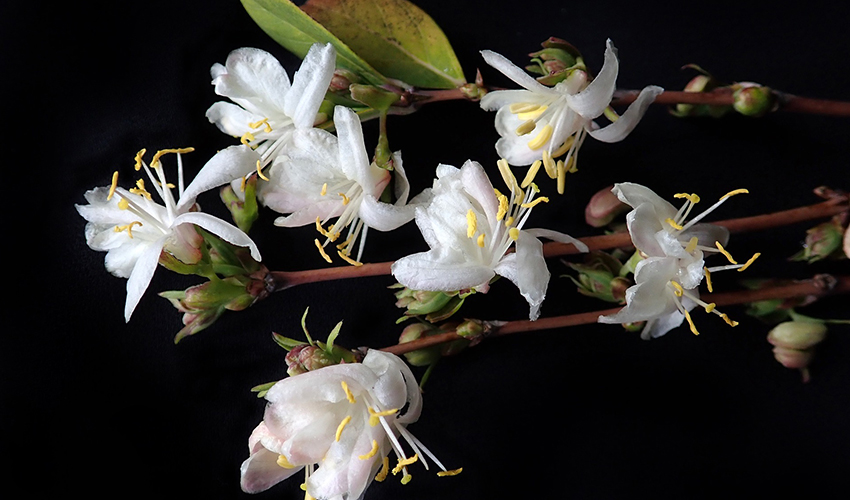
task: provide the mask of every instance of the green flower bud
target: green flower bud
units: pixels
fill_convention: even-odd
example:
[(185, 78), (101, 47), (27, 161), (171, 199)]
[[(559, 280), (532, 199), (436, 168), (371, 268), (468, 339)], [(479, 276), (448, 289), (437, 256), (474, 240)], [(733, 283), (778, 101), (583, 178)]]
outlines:
[(611, 303), (623, 303), (625, 296), (625, 290), (633, 284), (628, 278), (621, 276), (622, 265), (619, 260), (604, 252), (594, 251), (586, 255), (584, 263), (565, 263), (572, 269), (578, 273), (578, 277), (567, 276), (578, 286), (578, 292), (586, 296), (597, 298)]
[(827, 331), (825, 324), (817, 322), (789, 321), (779, 324), (770, 331), (767, 338), (772, 345), (790, 349), (803, 350), (808, 349), (821, 342), (825, 338)]
[(229, 184), (221, 188), (220, 193), (220, 198), (230, 212), (235, 224), (244, 232), (248, 233), (253, 223), (258, 217), (258, 206), (256, 196), (256, 191), (257, 175), (250, 175), (246, 179), (238, 191)]
[(305, 344), (295, 347), (287, 353), (285, 359), (287, 366), (287, 373), (292, 376), (304, 373), (335, 364), (338, 362), (325, 351), (319, 347)]
[(446, 320), (459, 310), (467, 296), (475, 292), (471, 291), (449, 292), (421, 291), (409, 289), (399, 284), (392, 287), (401, 289), (395, 295), (397, 299), (396, 306), (403, 309), (407, 309), (404, 316), (425, 316), (426, 321), (435, 322)]
[(744, 115), (758, 117), (777, 109), (778, 104), (774, 93), (770, 88), (749, 82), (743, 82), (732, 87), (736, 89), (733, 94), (733, 108), (740, 113)]
[(847, 239), (844, 235), (847, 231), (841, 226), (839, 218), (835, 218), (807, 230), (807, 234), (803, 246), (803, 250), (791, 257), (791, 260), (798, 261), (814, 262), (825, 258), (834, 257), (842, 257), (844, 253), (842, 249), (842, 238)]
[[(434, 363), (441, 357), (440, 346), (434, 346), (409, 352), (404, 354), (405, 357), (410, 364), (414, 366), (427, 366)], [(431, 325), (423, 323), (416, 323), (405, 327), (400, 336), (399, 340), (399, 344), (407, 343), (438, 332), (437, 328)]]
[(455, 330), (460, 337), (469, 338), (481, 335), (484, 331), (483, 323), (479, 320), (473, 319), (466, 319), (458, 325)]

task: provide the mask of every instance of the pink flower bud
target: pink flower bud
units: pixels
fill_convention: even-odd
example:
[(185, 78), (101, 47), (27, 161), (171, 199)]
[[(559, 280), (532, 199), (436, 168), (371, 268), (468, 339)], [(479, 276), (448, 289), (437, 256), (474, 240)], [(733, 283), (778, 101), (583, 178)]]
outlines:
[(585, 210), (585, 219), (587, 223), (593, 227), (603, 227), (608, 224), (618, 215), (627, 211), (631, 208), (619, 200), (616, 194), (612, 192), (613, 186), (609, 186), (593, 195)]

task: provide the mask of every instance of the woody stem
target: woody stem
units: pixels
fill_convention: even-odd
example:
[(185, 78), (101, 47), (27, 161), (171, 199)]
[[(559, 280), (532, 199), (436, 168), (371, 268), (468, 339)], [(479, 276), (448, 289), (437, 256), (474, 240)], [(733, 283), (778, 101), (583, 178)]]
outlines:
[[(738, 233), (768, 229), (811, 220), (829, 217), (848, 210), (848, 198), (844, 195), (838, 195), (820, 203), (773, 213), (716, 222), (714, 224), (728, 228), (733, 233)], [(393, 262), (381, 262), (355, 266), (345, 266), (296, 271), (273, 271), (269, 273), (272, 282), (270, 291), (278, 291), (304, 284), (352, 278), (390, 275)], [(599, 250), (628, 247), (632, 245), (628, 232), (579, 238), (583, 242), (592, 250)], [(544, 243), (544, 257), (553, 257), (579, 253), (573, 245), (555, 242)]]
[[(810, 296), (819, 297), (827, 295), (846, 293), (850, 292), (850, 276), (817, 275), (813, 278), (788, 284), (759, 289), (707, 294), (701, 294), (701, 299), (719, 306), (738, 305), (758, 301), (773, 299), (786, 299), (795, 297)], [(560, 316), (541, 318), (535, 321), (523, 320), (504, 322), (484, 322), (485, 328), (484, 338), (491, 337), (597, 323), (599, 316), (615, 314), (621, 308), (610, 309)], [(397, 355), (457, 340), (463, 338), (454, 331), (450, 331), (380, 349)]]

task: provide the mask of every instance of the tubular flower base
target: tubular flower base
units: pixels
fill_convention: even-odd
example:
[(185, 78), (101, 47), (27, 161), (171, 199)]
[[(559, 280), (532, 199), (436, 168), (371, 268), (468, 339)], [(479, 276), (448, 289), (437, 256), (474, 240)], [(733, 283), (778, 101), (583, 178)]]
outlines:
[[(733, 327), (737, 324), (710, 304), (700, 300), (697, 288), (705, 276), (711, 293), (710, 272), (735, 269), (743, 271), (757, 258), (757, 254), (744, 264), (738, 264), (724, 248), (728, 240), (728, 230), (718, 226), (697, 223), (732, 196), (748, 191), (736, 190), (725, 195), (716, 203), (688, 222), (685, 222), (694, 205), (700, 201), (698, 195), (681, 193), (674, 197), (687, 199), (679, 210), (647, 188), (637, 184), (625, 183), (615, 185), (613, 190), (620, 200), (634, 208), (627, 216), (627, 226), (633, 243), (645, 258), (635, 267), (635, 285), (626, 290), (626, 306), (616, 314), (598, 317), (600, 323), (630, 323), (647, 321), (640, 337), (646, 339), (658, 337), (679, 326), (686, 318), (693, 333), (698, 334), (689, 312), (698, 304), (706, 310), (720, 316)], [(730, 265), (707, 268), (704, 264), (704, 253), (719, 253), (729, 258)]]
[[(359, 499), (373, 479), (383, 481), (390, 471), (389, 452), (395, 452), (398, 461), (391, 470), (393, 474), (403, 473), (401, 481), (406, 484), (412, 477), (407, 467), (418, 460), (428, 469), (426, 455), (442, 470), (437, 475), (453, 475), (460, 471), (449, 471), (406, 429), (407, 425), (417, 421), (421, 412), (422, 400), (419, 388), (409, 367), (397, 356), (371, 349), (361, 363), (346, 363), (329, 366), (284, 379), (270, 388), (265, 397), (269, 401), (264, 419), (253, 432), (249, 440), (250, 457), (241, 466), (241, 484), (244, 491), (251, 493), (263, 491), (303, 469), (306, 473), (305, 488), (309, 497), (323, 499), (342, 498)], [(412, 457), (403, 450), (401, 440), (406, 441), (413, 451)]]

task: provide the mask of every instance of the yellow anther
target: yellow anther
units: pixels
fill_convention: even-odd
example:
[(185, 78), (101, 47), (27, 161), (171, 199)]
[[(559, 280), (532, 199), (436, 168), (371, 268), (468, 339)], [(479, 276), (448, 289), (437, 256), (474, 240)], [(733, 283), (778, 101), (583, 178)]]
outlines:
[(533, 120), (527, 120), (518, 126), (515, 132), (518, 136), (522, 136), (528, 134), (533, 131), (536, 125)]
[(515, 227), (514, 227), (509, 230), (509, 235), (512, 240), (517, 241), (519, 236), (519, 229)]
[(563, 144), (552, 153), (552, 157), (557, 158), (567, 153), (570, 149), (575, 141), (575, 136), (570, 136)]
[(542, 164), (542, 160), (537, 160), (532, 163), (524, 179), (521, 184), (521, 187), (524, 188), (528, 187), (528, 185), (532, 183)]
[(341, 381), (341, 385), (343, 390), (345, 393), (347, 400), (352, 404), (356, 403), (356, 400), (345, 381)]
[(501, 221), (505, 216), (509, 208), (509, 201), (506, 196), (500, 194), (497, 196), (499, 203), (499, 207), (497, 213), (497, 220)]
[(672, 227), (677, 230), (682, 230), (683, 226), (677, 223), (671, 218), (668, 218), (664, 220)]
[(512, 103), (509, 107), (510, 112), (514, 114), (525, 113), (533, 111), (539, 108), (540, 105), (533, 103), (523, 102), (518, 103)]
[(143, 224), (138, 221), (134, 221), (124, 226), (117, 226), (114, 228), (114, 232), (118, 232), (127, 231), (129, 238), (133, 239), (132, 231), (132, 227), (135, 225), (142, 226)]
[(566, 171), (566, 167), (563, 160), (559, 160), (556, 165), (557, 183), (557, 190), (559, 194), (563, 194), (565, 190)]
[(511, 216), (506, 219), (505, 224), (506, 227), (509, 227), (513, 225), (515, 220), (513, 216)]
[(240, 141), (243, 145), (250, 147), (254, 147), (250, 144), (250, 141), (254, 141), (255, 140), (255, 136), (251, 133), (247, 132), (241, 136)]
[(400, 481), (402, 485), (406, 485), (407, 484), (411, 481), (413, 476), (410, 474), (405, 474)]
[(108, 202), (113, 196), (117, 187), (118, 175), (118, 170), (113, 173), (111, 185), (106, 199)]
[(277, 459), (276, 462), (280, 467), (287, 469), (292, 469), (296, 467), (297, 466), (293, 464), (282, 454), (280, 454)]
[(272, 132), (272, 128), (268, 122), (268, 118), (265, 118), (261, 120), (253, 123), (249, 123), (248, 126), (253, 129), (257, 129), (264, 125), (264, 130), (267, 134), (268, 133)]
[(473, 210), (474, 209), (469, 209), (466, 215), (467, 223), (467, 237), (472, 238), (476, 232), (477, 226), (477, 219), (476, 215)]
[(736, 321), (732, 320), (725, 314), (720, 314), (721, 318), (728, 324), (733, 327), (737, 326), (739, 323)]
[(129, 201), (125, 198), (121, 198), (118, 203), (118, 208), (122, 210), (124, 210), (128, 209), (129, 205)]
[(354, 237), (354, 235), (351, 235), (350, 237), (340, 244), (336, 245), (336, 249), (342, 250), (348, 246), (350, 244)]
[(575, 173), (578, 171), (576, 163), (576, 157), (574, 156), (570, 156), (567, 161), (565, 168), (568, 173)]
[(241, 180), (240, 186), (240, 190), (243, 192), (245, 192), (247, 184), (247, 176), (243, 176)]
[(707, 288), (710, 293), (714, 292), (713, 291), (713, 288), (711, 278), (711, 274), (707, 268), (704, 268), (704, 270), (706, 281)]
[(760, 253), (755, 253), (742, 267), (737, 270), (740, 272), (746, 270), (760, 255)]
[(527, 143), (528, 147), (533, 150), (539, 149), (547, 143), (551, 137), (553, 132), (553, 127), (547, 123), (541, 130), (532, 140)]
[(351, 416), (349, 415), (344, 418), (340, 423), (336, 431), (335, 437), (335, 441), (339, 443), (341, 436), (341, 434), (346, 425), (351, 421)]
[(699, 333), (691, 317), (689, 312), (687, 310), (683, 310), (685, 315), (685, 317), (689, 324), (690, 328), (690, 329), (694, 335), (699, 335)]
[(693, 204), (697, 204), (700, 200), (699, 196), (695, 194), (679, 193), (678, 193), (674, 195), (674, 198), (680, 199), (682, 198), (686, 198)]
[(537, 184), (533, 182), (530, 185), (531, 188), (534, 193), (536, 194), (540, 193), (540, 190)]
[(361, 460), (366, 460), (376, 455), (379, 449), (378, 443), (377, 440), (373, 440), (372, 443), (372, 449), (367, 453), (363, 455), (359, 455), (358, 458)]
[(164, 155), (170, 153), (174, 153), (178, 154), (187, 153), (194, 151), (194, 148), (190, 147), (185, 148), (179, 148), (165, 149), (157, 151), (154, 156), (149, 166), (156, 168), (159, 163), (159, 159)]
[(557, 176), (556, 162), (553, 159), (547, 149), (542, 152), (542, 163), (547, 174), (551, 179), (555, 179)]
[(267, 181), (271, 180), (263, 174), (262, 171), (261, 161), (257, 159), (256, 166), (256, 170), (260, 178), (266, 181)]
[(524, 208), (532, 208), (541, 203), (548, 203), (549, 201), (548, 197), (539, 197), (530, 202), (521, 204), (520, 206)]
[(499, 169), (503, 179), (509, 190), (513, 193), (519, 191), (519, 187), (515, 177), (506, 159), (502, 158), (496, 162)]
[(525, 191), (518, 188), (517, 187), (516, 195), (514, 199), (514, 203), (517, 205), (521, 205), (524, 201), (526, 197), (526, 193)]
[(338, 196), (342, 197), (342, 201), (343, 205), (347, 205), (350, 201), (349, 197), (344, 193), (341, 192), (336, 194), (338, 194)]
[(327, 187), (328, 187), (327, 183), (324, 183), (321, 189), (320, 195), (323, 196), (325, 196), (327, 192)]
[(380, 470), (375, 477), (375, 481), (382, 482), (385, 480), (389, 472), (389, 457), (383, 457), (383, 464)]
[(134, 168), (137, 172), (141, 169), (142, 165), (142, 158), (145, 153), (146, 153), (146, 149), (144, 149), (144, 148), (137, 152), (137, 153), (134, 159), (135, 165), (134, 163)]
[(443, 471), (439, 471), (437, 474), (438, 478), (439, 477), (455, 476), (461, 473), (463, 469), (462, 468), (458, 468), (458, 469)]
[(544, 113), (549, 106), (541, 105), (535, 109), (527, 111), (517, 113), (517, 117), (521, 120), (534, 120)]
[(715, 244), (718, 249), (718, 251), (726, 257), (731, 264), (738, 264), (734, 259), (729, 252), (724, 249), (722, 245), (719, 241), (716, 241)]
[(716, 305), (715, 303), (710, 303), (705, 306), (705, 311), (706, 313), (710, 313), (715, 309)]
[(685, 250), (688, 254), (693, 253), (696, 249), (698, 242), (698, 238), (694, 236), (689, 241), (685, 249)]
[(484, 248), (485, 244), (485, 233), (482, 233), (478, 236), (477, 241), (477, 245), (482, 248)]
[[(144, 197), (149, 200), (152, 200), (152, 196), (145, 188), (145, 184), (143, 179), (139, 179), (136, 183), (136, 188), (129, 189), (129, 193), (140, 195)], [(167, 187), (173, 188), (173, 185), (168, 184)]]
[(392, 415), (398, 412), (398, 409), (393, 409), (385, 410), (380, 412), (376, 412), (372, 407), (368, 407), (368, 411), (370, 415), (369, 422), (371, 427), (373, 427), (379, 424), (379, 418)]
[(684, 293), (684, 289), (683, 288), (678, 282), (674, 281), (670, 281), (670, 284), (673, 286), (674, 290), (674, 294), (678, 297), (682, 297)]
[(723, 200), (729, 197), (739, 194), (747, 194), (750, 192), (746, 189), (738, 189), (731, 191), (721, 197), (720, 200)]
[(405, 467), (414, 463), (418, 460), (418, 454), (414, 454), (414, 455), (408, 458), (403, 459), (399, 459), (397, 466), (393, 468), (392, 472), (395, 476), (399, 472)]
[(358, 267), (363, 265), (363, 263), (355, 260), (350, 257), (345, 253), (341, 250), (338, 250), (338, 255), (346, 262), (353, 266)]
[(329, 232), (322, 227), (321, 221), (319, 216), (317, 216), (315, 221), (316, 227), (317, 232), (318, 232), (324, 236), (327, 237), (329, 236)]
[(318, 239), (315, 239), (314, 242), (321, 255), (328, 263), (332, 263), (330, 256), (328, 256)]

